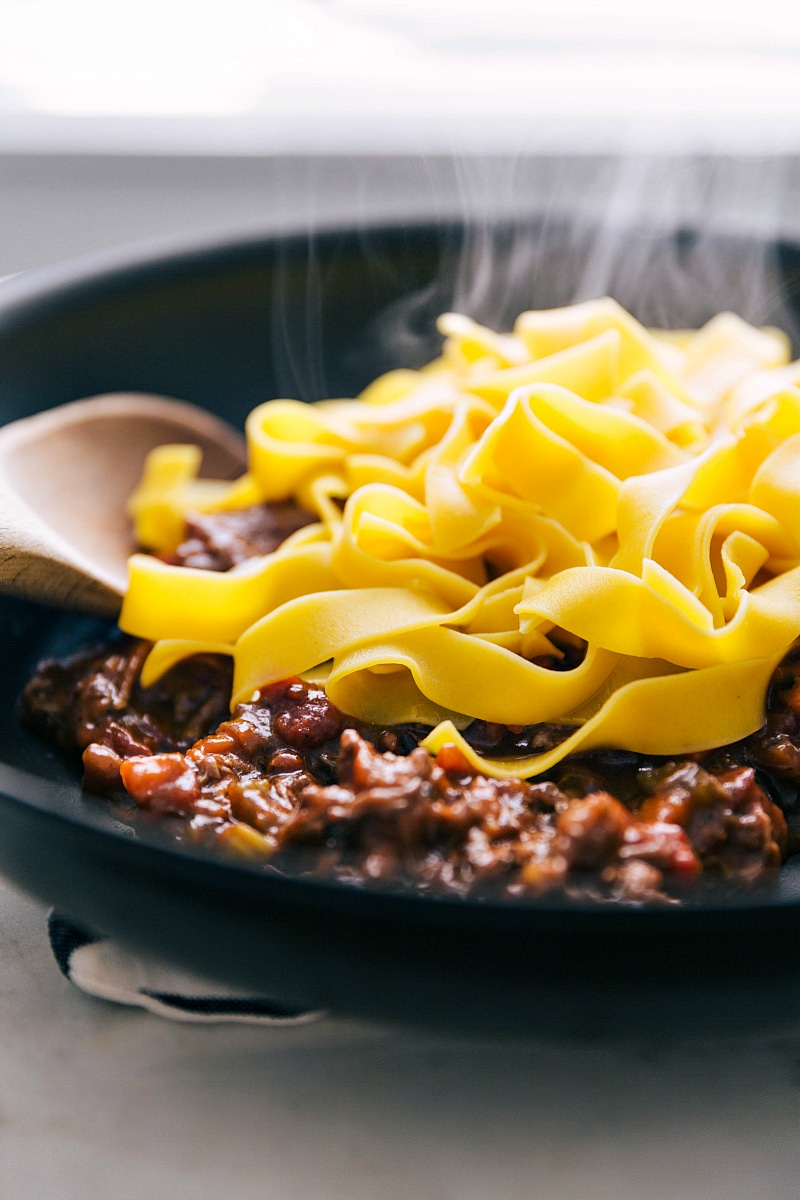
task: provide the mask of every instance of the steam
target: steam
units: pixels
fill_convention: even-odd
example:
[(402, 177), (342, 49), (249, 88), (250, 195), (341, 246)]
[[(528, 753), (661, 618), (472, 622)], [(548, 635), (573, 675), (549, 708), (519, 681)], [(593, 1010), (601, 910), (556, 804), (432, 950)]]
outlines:
[[(720, 310), (731, 310), (756, 325), (779, 324), (797, 341), (797, 317), (789, 301), (778, 245), (790, 197), (784, 159), (743, 160), (716, 158), (689, 160), (633, 157), (619, 160), (581, 160), (539, 164), (543, 179), (536, 180), (536, 163), (485, 160), (462, 163), (459, 168), (465, 234), (456, 254), (444, 257), (438, 277), (426, 288), (398, 303), (377, 322), (375, 333), (390, 344), (404, 363), (420, 352), (420, 327), (437, 302), (499, 329), (509, 329), (517, 313), (527, 308), (558, 306), (610, 294), (647, 325), (667, 328), (699, 326)], [(520, 193), (527, 183), (532, 195), (529, 209), (520, 204)], [(489, 212), (491, 199), (499, 218)]]
[[(698, 327), (719, 311), (731, 310), (756, 325), (773, 324), (787, 330), (798, 348), (798, 324), (787, 290), (788, 263), (781, 258), (780, 234), (790, 221), (793, 198), (786, 159), (687, 158), (630, 156), (625, 158), (541, 157), (411, 160), (404, 169), (417, 172), (405, 198), (405, 211), (412, 219), (429, 218), (439, 226), (439, 266), (424, 285), (415, 287), (370, 319), (350, 349), (351, 391), (390, 366), (419, 366), (439, 352), (434, 320), (442, 310), (461, 311), (498, 330), (509, 329), (518, 313), (528, 308), (553, 307), (610, 294), (647, 325), (667, 328)], [(289, 285), (292, 263), (279, 263), (272, 307), (272, 347), (283, 394), (312, 399), (342, 393), (322, 340), (321, 266), (313, 232), (313, 197), (325, 184), (325, 166), (311, 168), (307, 272), (301, 298)], [(362, 251), (378, 280), (397, 270), (370, 236), (366, 213), (374, 214), (377, 176), (403, 178), (389, 159), (355, 165), (354, 196), (348, 223), (363, 222)], [(398, 209), (384, 206), (384, 214), (397, 219)], [(329, 289), (324, 306), (336, 302)]]

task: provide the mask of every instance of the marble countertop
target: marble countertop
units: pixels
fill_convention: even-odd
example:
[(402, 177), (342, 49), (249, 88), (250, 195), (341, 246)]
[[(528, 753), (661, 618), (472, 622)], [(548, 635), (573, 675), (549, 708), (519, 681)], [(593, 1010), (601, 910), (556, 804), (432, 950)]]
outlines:
[(139, 1200), (146, 1196), (220, 1200), (494, 1200), (757, 1200), (796, 1200), (800, 1183), (800, 1026), (745, 1039), (574, 1041), (466, 1039), (332, 1019), (290, 1029), (182, 1025), (84, 996), (61, 976), (48, 949), (43, 908), (4, 887), (0, 901), (0, 1196), (77, 1200)]

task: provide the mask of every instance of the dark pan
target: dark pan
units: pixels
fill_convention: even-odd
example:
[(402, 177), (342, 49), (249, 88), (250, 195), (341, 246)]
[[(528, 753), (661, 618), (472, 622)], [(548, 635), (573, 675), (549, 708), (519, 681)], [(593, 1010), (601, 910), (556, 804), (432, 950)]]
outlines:
[[(77, 765), (21, 729), (15, 717), (15, 698), (41, 655), (66, 651), (96, 635), (93, 622), (2, 598), (3, 655), (0, 676), (0, 869), (15, 882), (87, 925), (185, 965), (303, 1006), (466, 1029), (561, 1031), (728, 1028), (779, 1023), (800, 1014), (800, 870), (794, 861), (785, 866), (776, 890), (660, 910), (473, 903), (373, 892), (268, 874), (136, 835), (100, 801), (82, 795)], [(274, 395), (349, 395), (391, 364), (415, 365), (436, 351), (431, 318), (456, 300), (498, 324), (508, 323), (522, 306), (564, 304), (573, 298), (595, 243), (591, 233), (552, 224), (472, 234), (458, 227), (397, 227), (284, 238), (258, 237), (190, 249), (169, 248), (97, 259), (7, 282), (0, 290), (0, 417), (10, 420), (59, 403), (106, 391), (150, 390), (199, 403), (239, 425), (253, 405)], [(615, 293), (645, 320), (695, 325), (718, 309), (734, 305), (752, 319), (792, 322), (800, 256), (797, 247), (684, 235), (648, 239), (646, 273), (617, 277)], [(493, 282), (478, 296), (469, 269), (477, 254), (494, 265)], [(631, 254), (643, 252), (639, 235), (627, 234)]]

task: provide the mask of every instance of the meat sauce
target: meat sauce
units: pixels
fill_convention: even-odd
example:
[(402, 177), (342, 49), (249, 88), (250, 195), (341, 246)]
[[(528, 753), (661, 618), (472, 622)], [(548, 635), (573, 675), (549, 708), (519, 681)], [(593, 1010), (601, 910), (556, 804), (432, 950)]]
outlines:
[[(783, 859), (800, 846), (800, 811), (794, 809), (800, 770), (800, 648), (794, 648), (774, 674), (764, 728), (744, 741), (703, 754), (666, 760), (610, 750), (570, 757), (535, 781), (497, 780), (474, 773), (455, 747), (445, 747), (435, 759), (418, 744), (428, 730), (421, 726), (377, 727), (358, 722), (335, 709), (321, 689), (296, 678), (271, 686), (229, 715), (230, 662), (224, 657), (198, 656), (178, 665), (153, 687), (144, 689), (138, 679), (149, 644), (123, 637), (65, 659), (43, 661), (20, 699), (23, 723), (70, 751), (82, 753), (86, 791), (132, 799), (139, 821), (158, 824), (177, 838), (289, 872), (305, 871), (362, 886), (390, 886), (458, 896), (536, 897), (554, 893), (603, 901), (675, 903), (700, 881), (751, 887), (772, 880)], [(289, 504), (193, 519), (173, 562), (219, 570), (272, 548), (311, 518)], [(547, 725), (509, 728), (475, 720), (463, 735), (482, 754), (508, 757), (546, 751), (569, 734), (569, 726)]]

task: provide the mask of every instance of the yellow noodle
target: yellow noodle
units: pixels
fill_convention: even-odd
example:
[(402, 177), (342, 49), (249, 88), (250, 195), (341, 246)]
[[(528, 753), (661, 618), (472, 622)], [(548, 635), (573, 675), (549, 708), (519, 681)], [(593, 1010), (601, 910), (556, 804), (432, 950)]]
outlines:
[(762, 725), (765, 694), (779, 657), (729, 665), (675, 675), (657, 675), (627, 683), (614, 692), (602, 708), (552, 751), (524, 759), (493, 760), (480, 757), (468, 744), (451, 722), (443, 722), (421, 743), (435, 754), (446, 745), (455, 744), (475, 769), (494, 777), (527, 778), (551, 769), (569, 753), (611, 746), (647, 754), (662, 754), (664, 717), (669, 721), (670, 754), (689, 754), (716, 745), (747, 736)]
[[(121, 620), (124, 630), (157, 642), (144, 671), (148, 683), (189, 653), (228, 652), (234, 660), (233, 704), (292, 674), (323, 681), (334, 704), (364, 721), (440, 723), (425, 743), (433, 752), (454, 741), (475, 767), (495, 775), (532, 776), (575, 750), (607, 745), (654, 754), (690, 753), (739, 739), (761, 725), (769, 674), (800, 632), (800, 364), (789, 364), (786, 337), (723, 313), (699, 331), (648, 331), (611, 299), (519, 316), (513, 334), (496, 333), (457, 313), (442, 317), (443, 356), (421, 371), (396, 370), (375, 380), (359, 398), (305, 405), (292, 400), (267, 401), (248, 418), (249, 471), (233, 485), (198, 479), (199, 453), (194, 447), (162, 447), (151, 456), (130, 507), (140, 545), (164, 553), (176, 548), (187, 515), (292, 498), (319, 518), (273, 553), (220, 575), (170, 566), (144, 555), (133, 556)], [(458, 733), (474, 717), (513, 726), (558, 721), (576, 729), (556, 750), (524, 760), (480, 760)], [(586, 643), (584, 662), (568, 671), (549, 668), (577, 638)]]

